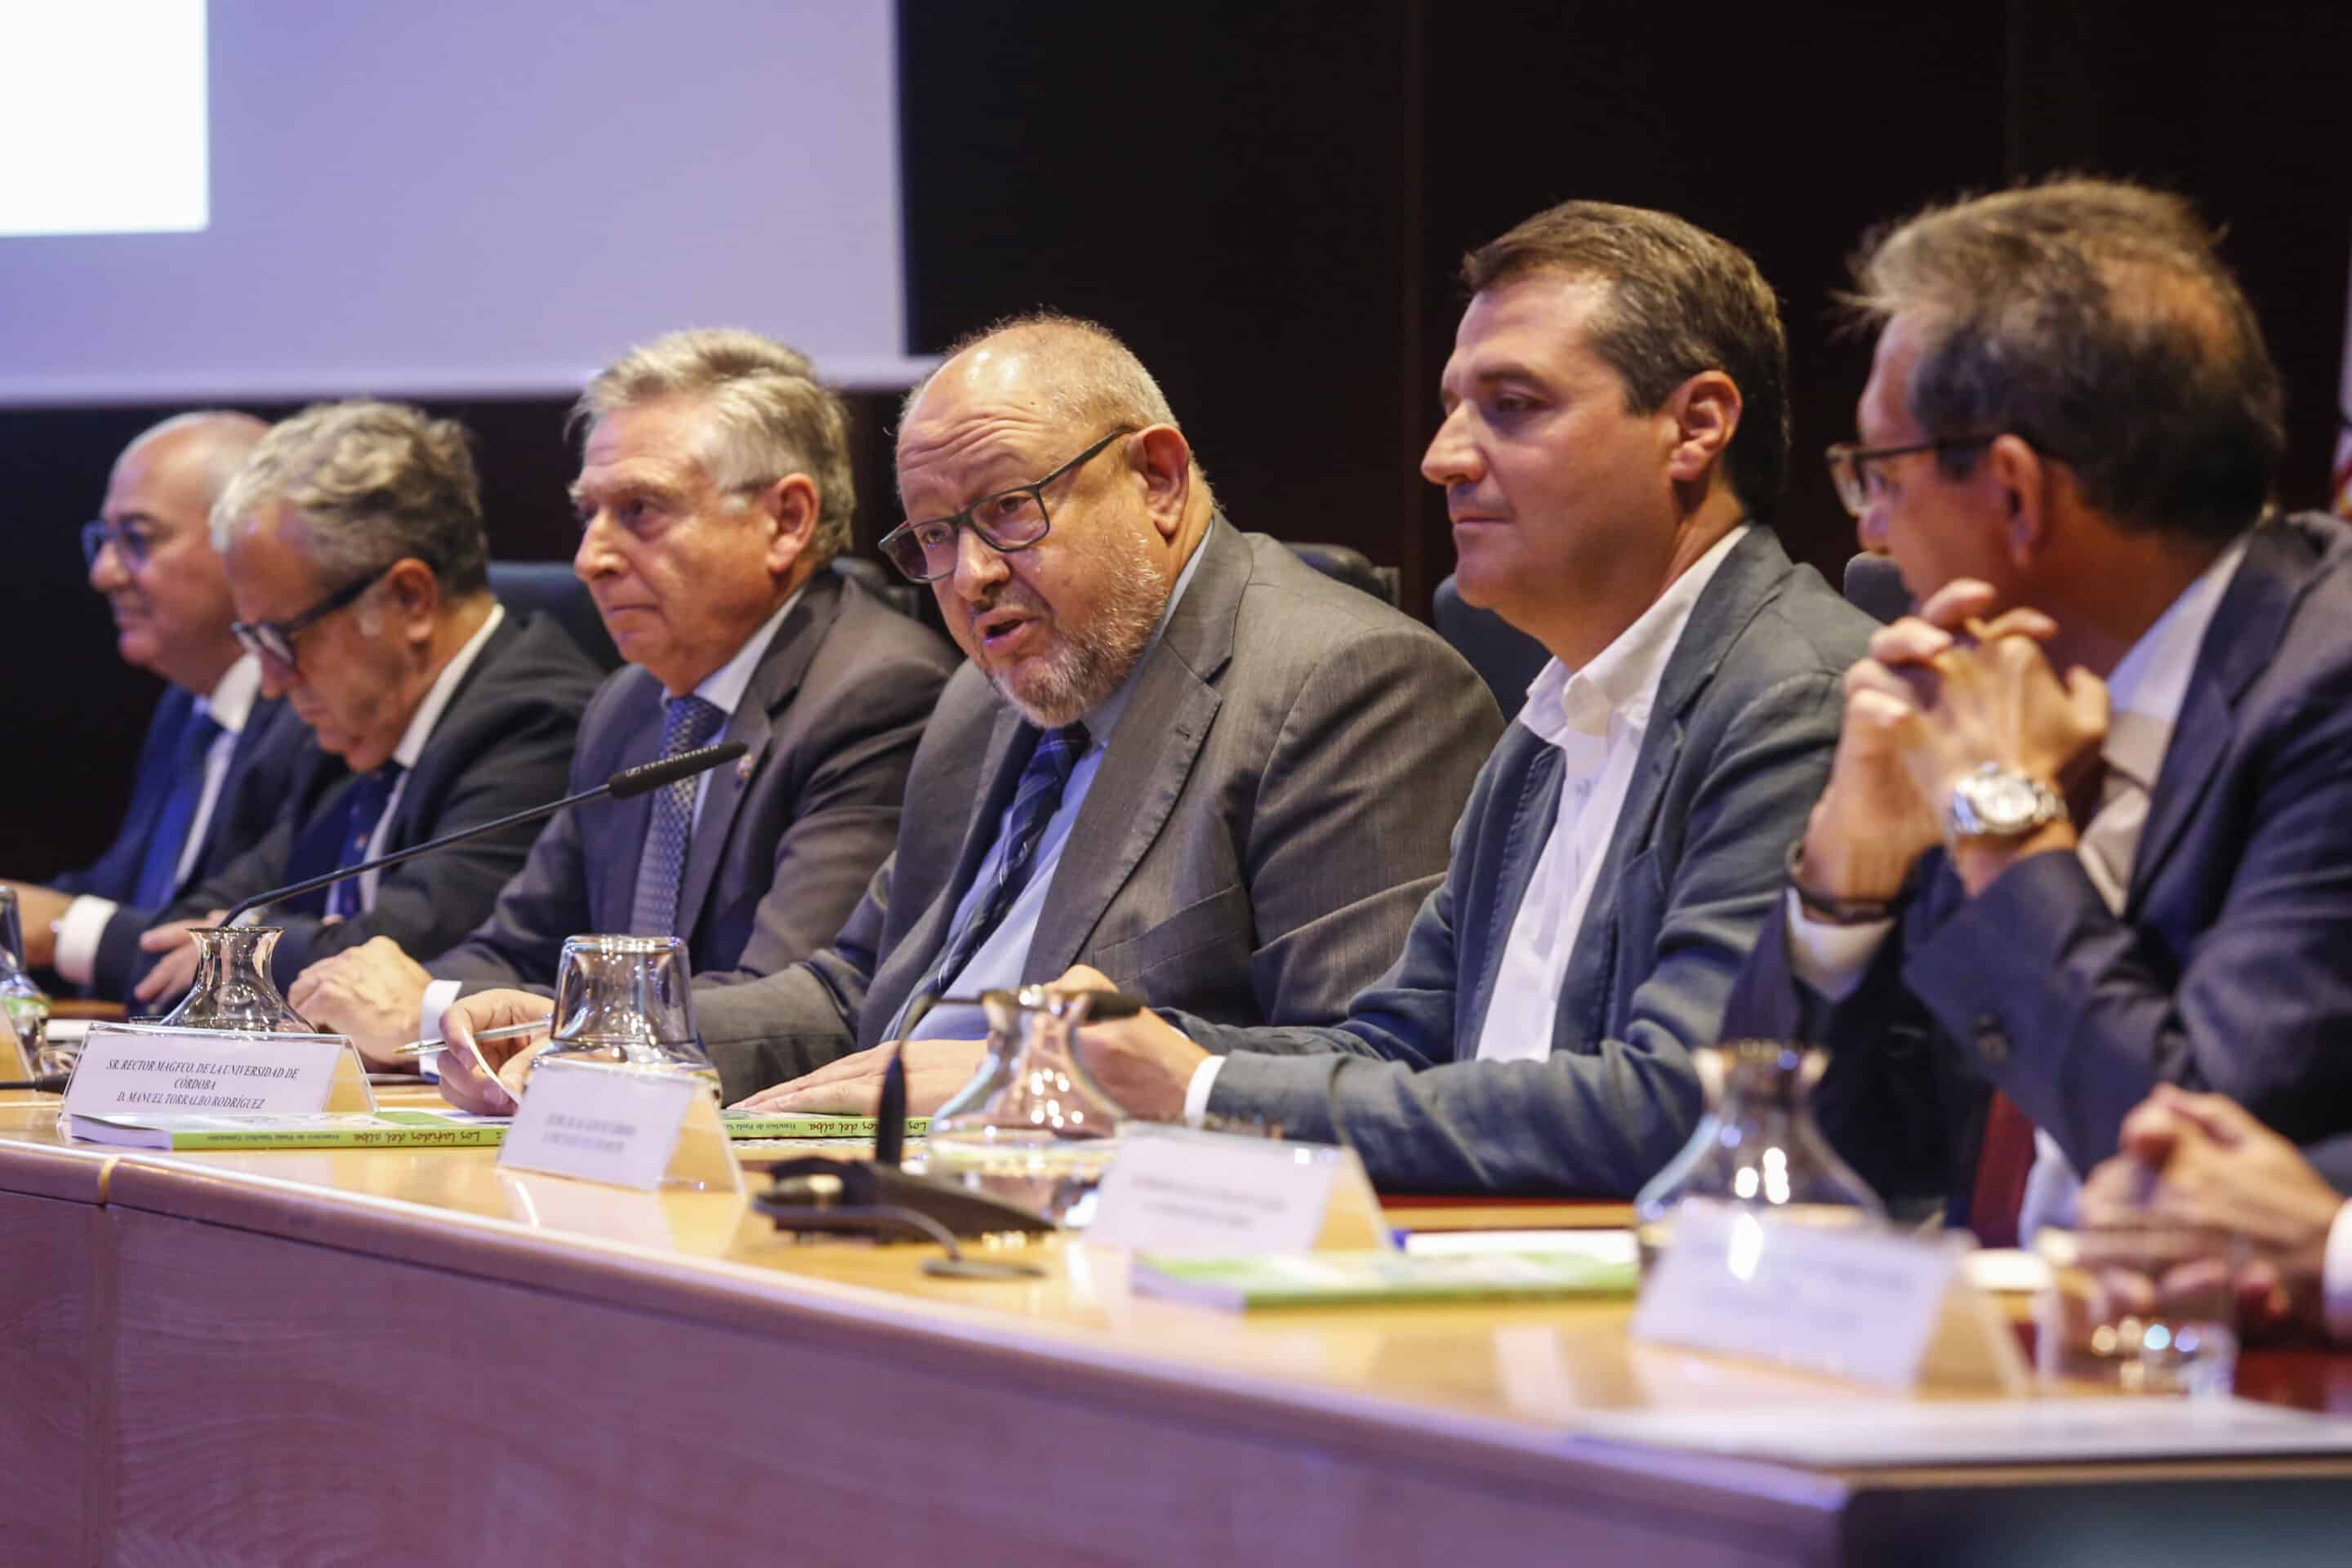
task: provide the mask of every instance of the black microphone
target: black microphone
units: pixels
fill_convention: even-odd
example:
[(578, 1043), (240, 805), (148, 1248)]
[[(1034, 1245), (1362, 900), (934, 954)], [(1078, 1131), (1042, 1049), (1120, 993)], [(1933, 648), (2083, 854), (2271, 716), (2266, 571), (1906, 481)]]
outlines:
[(609, 795), (615, 799), (628, 799), (742, 757), (750, 748), (741, 742), (727, 742), (614, 772), (603, 784), (552, 802), (467, 827), (348, 868), (343, 868), (245, 900), (227, 911), (220, 924), (234, 925), (245, 913), (483, 835), (547, 817), (567, 807)]
[(27, 1079), (0, 1081), (0, 1091), (32, 1091), (47, 1093), (63, 1093), (71, 1077), (70, 1073), (62, 1072), (37, 1076)]

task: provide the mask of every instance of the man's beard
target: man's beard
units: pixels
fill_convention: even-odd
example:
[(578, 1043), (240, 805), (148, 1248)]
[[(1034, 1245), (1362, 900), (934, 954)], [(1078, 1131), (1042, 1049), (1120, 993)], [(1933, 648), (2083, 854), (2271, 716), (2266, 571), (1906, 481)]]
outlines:
[[(1056, 626), (1055, 647), (1046, 655), (1020, 661), (1012, 671), (987, 670), (992, 685), (1028, 720), (1041, 729), (1058, 728), (1077, 720), (1118, 689), (1151, 637), (1170, 588), (1146, 558), (1139, 539), (1116, 536), (1106, 541), (1096, 563), (1103, 575), (1101, 602), (1081, 626)], [(1011, 600), (1043, 613), (1045, 607), (1011, 584), (991, 606)]]

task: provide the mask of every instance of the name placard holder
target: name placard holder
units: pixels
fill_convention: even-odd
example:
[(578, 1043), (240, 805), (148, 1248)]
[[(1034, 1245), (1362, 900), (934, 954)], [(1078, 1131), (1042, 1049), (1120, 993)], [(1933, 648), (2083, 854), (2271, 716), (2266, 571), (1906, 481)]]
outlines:
[(1178, 1257), (1224, 1257), (1338, 1248), (1394, 1250), (1394, 1241), (1358, 1156), (1349, 1148), (1129, 1123), (1097, 1194), (1094, 1217), (1086, 1233), (1087, 1243)]
[(31, 1064), (17, 1037), (12, 1021), (4, 1010), (0, 1010), (0, 1078), (14, 1080), (28, 1079), (34, 1076)]
[(375, 1111), (375, 1100), (351, 1038), (336, 1035), (268, 1034), (131, 1024), (92, 1025), (75, 1064), (60, 1111), (67, 1118), (79, 1114), (195, 1113), (258, 1118)]
[(1892, 1388), (1939, 1387), (2022, 1394), (2030, 1380), (2017, 1342), (1995, 1304), (1969, 1279), (1964, 1260), (1973, 1246), (1964, 1236), (1921, 1237), (1875, 1226), (1823, 1226), (1719, 1201), (1693, 1199), (1675, 1208), (1670, 1243), (1646, 1281), (1629, 1331), (1634, 1339), (1759, 1360)]
[(500, 1167), (541, 1172), (646, 1191), (665, 1185), (740, 1193), (742, 1178), (710, 1084), (687, 1074), (605, 1063), (542, 1060), (533, 1068), (499, 1152)]

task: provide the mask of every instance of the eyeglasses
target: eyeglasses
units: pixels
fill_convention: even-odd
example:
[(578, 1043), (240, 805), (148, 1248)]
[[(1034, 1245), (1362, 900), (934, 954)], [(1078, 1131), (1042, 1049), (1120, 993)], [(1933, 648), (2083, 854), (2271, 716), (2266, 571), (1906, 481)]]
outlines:
[(231, 622), (230, 631), (244, 649), (258, 658), (269, 660), (291, 672), (299, 669), (292, 639), (299, 633), (326, 616), (351, 605), (400, 563), (394, 562), (340, 588), (301, 613), (282, 621), (258, 623)]
[(1133, 427), (1122, 426), (1109, 433), (1038, 480), (983, 497), (959, 512), (934, 520), (906, 522), (881, 539), (880, 550), (908, 578), (928, 583), (951, 574), (957, 563), (959, 531), (968, 527), (996, 552), (1009, 553), (1035, 545), (1048, 534), (1051, 521), (1043, 491), (1050, 485), (1089, 461), (1119, 437), (1133, 433)]
[(1840, 500), (1851, 515), (1857, 519), (1885, 496), (1885, 477), (1869, 467), (1874, 461), (1919, 453), (1968, 449), (1990, 445), (2001, 433), (1943, 437), (1923, 442), (1877, 447), (1863, 447), (1851, 443), (1838, 443), (1828, 447), (1824, 456)]
[(83, 523), (78, 532), (87, 568), (94, 569), (100, 552), (111, 543), (123, 565), (133, 572), (143, 568), (156, 542), (154, 532), (138, 522), (111, 523), (100, 519)]

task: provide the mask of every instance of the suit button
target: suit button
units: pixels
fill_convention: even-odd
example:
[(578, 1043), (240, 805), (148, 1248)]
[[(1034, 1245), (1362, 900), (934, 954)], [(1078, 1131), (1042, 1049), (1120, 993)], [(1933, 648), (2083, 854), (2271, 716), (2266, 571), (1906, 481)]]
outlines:
[(1976, 1046), (1988, 1063), (1998, 1068), (2006, 1061), (2010, 1051), (2010, 1043), (1997, 1016), (1984, 1014), (1974, 1022)]

